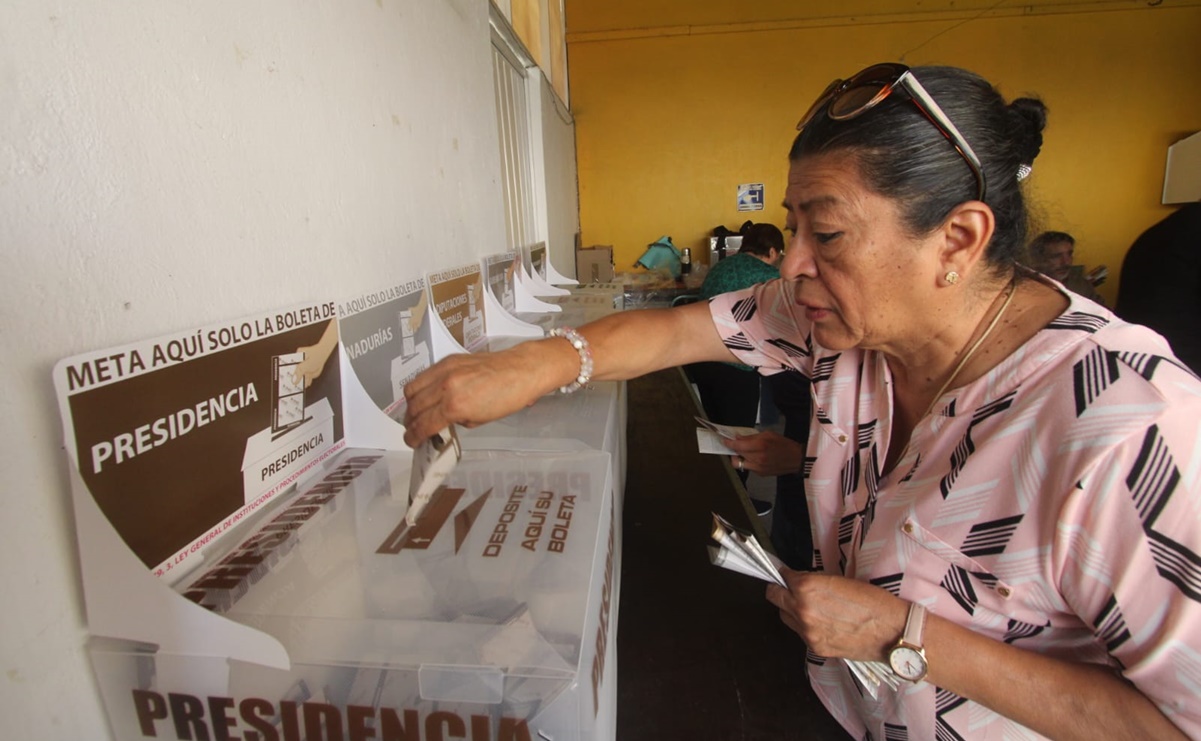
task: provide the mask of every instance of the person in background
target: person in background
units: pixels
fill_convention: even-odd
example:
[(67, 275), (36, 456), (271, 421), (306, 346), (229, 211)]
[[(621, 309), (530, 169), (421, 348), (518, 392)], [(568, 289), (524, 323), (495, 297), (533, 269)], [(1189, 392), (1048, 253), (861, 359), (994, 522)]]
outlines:
[(1146, 325), (1166, 338), (1177, 357), (1196, 374), (1201, 375), (1201, 202), (1184, 205), (1144, 232), (1135, 240), (1123, 260), (1115, 312), (1125, 320)]
[(1060, 282), (1069, 290), (1104, 305), (1104, 301), (1097, 292), (1093, 283), (1085, 274), (1083, 266), (1073, 264), (1076, 240), (1072, 235), (1061, 231), (1045, 231), (1037, 236), (1030, 244), (1028, 250), (1032, 268)]
[[(727, 442), (737, 454), (732, 462), (745, 484), (748, 472), (776, 478), (776, 496), (771, 525), (771, 540), (777, 555), (792, 568), (806, 570), (811, 568), (813, 553), (807, 506), (800, 472), (804, 457), (804, 444), (808, 435), (810, 410), (808, 378), (797, 372), (778, 373), (763, 379), (749, 365), (706, 362), (685, 366), (689, 377), (696, 384), (707, 416), (713, 421), (722, 423), (721, 419), (738, 419), (724, 424), (753, 427), (762, 400), (765, 396), (784, 417), (784, 435), (768, 430)], [(783, 233), (771, 224), (746, 222), (739, 231), (743, 238), (739, 253), (721, 260), (711, 268), (701, 288), (702, 298), (707, 299), (779, 277), (778, 267), (784, 255)], [(767, 511), (762, 500), (754, 500), (755, 508), (762, 514)], [(761, 394), (761, 384), (767, 384), (769, 393)]]
[[(792, 236), (779, 279), (675, 309), (618, 312), (578, 329), (574, 343), (558, 337), (526, 342), (504, 352), (446, 357), (408, 384), (405, 441), (414, 446), (452, 423), (475, 425), (518, 411), (555, 389), (573, 390), (590, 380), (618, 380), (697, 361), (743, 362), (769, 374), (794, 370), (812, 381), (813, 415), (803, 470), (817, 558), (814, 572), (780, 571), (788, 587), (768, 585), (766, 596), (806, 645), (795, 650), (824, 706), (854, 738), (1175, 739), (1201, 735), (1201, 475), (1194, 453), (1201, 445), (1201, 380), (1179, 365), (1163, 338), (1017, 264), (1026, 240), (1027, 213), (1021, 184), (1041, 146), (1047, 109), (1034, 98), (1007, 102), (989, 82), (963, 69), (882, 63), (831, 84), (802, 117), (791, 151), (783, 206)], [(866, 688), (840, 659), (884, 662), (903, 685)], [(689, 604), (674, 619), (688, 620)]]
[[(717, 424), (753, 428), (758, 420), (761, 395), (760, 376), (749, 366), (735, 363), (701, 362), (684, 366), (686, 375), (696, 387), (706, 418)], [(772, 224), (746, 222), (740, 230), (742, 240), (739, 252), (720, 260), (709, 268), (700, 291), (701, 298), (707, 300), (726, 292), (740, 290), (765, 281), (779, 278), (779, 266), (784, 250), (784, 237), (780, 229)], [(751, 502), (761, 516), (771, 511), (770, 503), (756, 499)], [(740, 460), (735, 459), (734, 464), (744, 485), (749, 473)]]
[(707, 300), (719, 294), (746, 288), (759, 283), (779, 277), (779, 265), (783, 257), (785, 244), (782, 231), (773, 224), (747, 222), (741, 228), (739, 233), (742, 237), (741, 246), (738, 253), (720, 260), (709, 268), (701, 288), (701, 297)]
[[(685, 370), (692, 382), (696, 384), (706, 416), (714, 423), (753, 428), (758, 418), (760, 395), (760, 376), (749, 366), (734, 363), (702, 362), (687, 366)], [(748, 224), (740, 230), (743, 237), (740, 251), (710, 266), (700, 290), (701, 299), (708, 300), (720, 294), (741, 289), (780, 277), (778, 266), (784, 252), (784, 239), (781, 230), (772, 224)]]
[[(813, 544), (801, 471), (809, 428), (809, 380), (795, 371), (762, 378), (748, 365), (721, 363), (695, 363), (685, 368), (690, 380), (695, 384), (707, 417), (713, 422), (751, 427), (765, 404), (770, 404), (784, 416), (784, 435), (769, 429), (726, 443), (736, 454), (731, 462), (745, 485), (748, 472), (776, 478), (776, 505), (771, 510), (764, 500), (751, 500), (759, 515), (771, 512), (771, 543), (777, 554), (791, 568), (806, 570), (812, 568)], [(779, 277), (778, 265), (784, 255), (784, 234), (769, 223), (746, 222), (741, 227), (742, 245), (738, 253), (712, 265), (700, 290), (701, 298), (708, 299)], [(769, 393), (762, 394), (764, 383)], [(738, 422), (722, 422), (723, 418)]]
[(737, 455), (734, 465), (738, 468), (776, 479), (776, 498), (771, 520), (770, 537), (775, 554), (791, 569), (807, 571), (813, 568), (814, 554), (812, 534), (802, 472), (811, 419), (810, 380), (800, 372), (787, 369), (761, 379), (770, 389), (770, 401), (784, 418), (783, 435), (771, 430), (764, 430), (755, 435), (742, 436), (725, 442)]

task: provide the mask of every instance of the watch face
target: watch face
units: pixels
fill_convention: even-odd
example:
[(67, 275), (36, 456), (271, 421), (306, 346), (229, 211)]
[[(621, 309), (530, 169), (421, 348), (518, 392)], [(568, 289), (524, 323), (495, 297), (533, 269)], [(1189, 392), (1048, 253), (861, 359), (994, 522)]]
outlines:
[(911, 681), (918, 681), (926, 675), (927, 665), (923, 655), (916, 649), (903, 645), (893, 648), (889, 655), (890, 664), (894, 672), (902, 678)]

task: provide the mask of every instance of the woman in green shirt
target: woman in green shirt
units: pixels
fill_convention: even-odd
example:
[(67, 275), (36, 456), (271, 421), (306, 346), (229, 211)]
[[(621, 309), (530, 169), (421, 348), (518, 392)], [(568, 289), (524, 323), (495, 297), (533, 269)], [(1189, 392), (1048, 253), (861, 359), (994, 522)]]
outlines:
[(738, 253), (711, 265), (701, 288), (701, 296), (706, 300), (720, 294), (741, 289), (779, 277), (778, 266), (783, 257), (784, 243), (782, 232), (772, 224), (748, 224), (742, 231), (742, 246)]

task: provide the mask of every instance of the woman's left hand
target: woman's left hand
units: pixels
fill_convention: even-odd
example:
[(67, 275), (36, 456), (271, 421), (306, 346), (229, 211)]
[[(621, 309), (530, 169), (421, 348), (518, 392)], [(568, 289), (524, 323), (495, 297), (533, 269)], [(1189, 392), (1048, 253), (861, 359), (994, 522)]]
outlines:
[(811, 650), (822, 656), (861, 660), (885, 661), (887, 652), (903, 633), (909, 604), (881, 588), (841, 576), (780, 569), (789, 589), (773, 585), (767, 587), (767, 599), (778, 608), (783, 622), (800, 636)]

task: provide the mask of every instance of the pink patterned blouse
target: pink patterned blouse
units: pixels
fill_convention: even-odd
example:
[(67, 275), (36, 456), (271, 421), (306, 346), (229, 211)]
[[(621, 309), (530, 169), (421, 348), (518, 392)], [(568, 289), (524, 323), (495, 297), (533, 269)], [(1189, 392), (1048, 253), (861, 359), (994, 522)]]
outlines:
[[(814, 534), (816, 569), (872, 583), (978, 633), (1042, 654), (1117, 668), (1192, 738), (1201, 736), (1201, 382), (1177, 361), (1162, 338), (1073, 293), (1067, 311), (980, 380), (946, 393), (914, 431), (908, 452), (887, 476), (880, 475), (891, 429), (891, 374), (882, 355), (873, 351), (832, 352), (813, 344), (809, 323), (792, 299), (792, 284), (779, 280), (711, 300), (711, 314), (725, 343), (739, 359), (768, 375), (790, 365), (811, 378), (814, 415), (803, 472)], [(810, 681), (828, 709), (854, 737), (865, 739), (1026, 739), (1040, 736), (980, 705), (925, 682), (893, 692), (882, 686), (876, 700), (860, 688), (843, 663), (808, 653)]]

